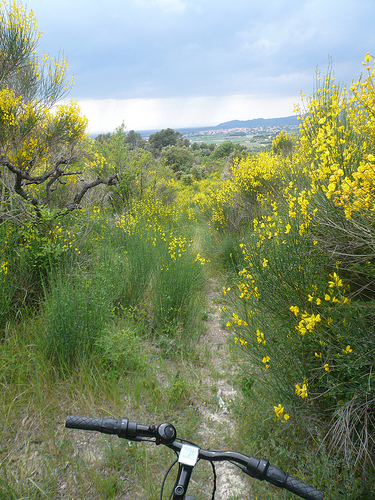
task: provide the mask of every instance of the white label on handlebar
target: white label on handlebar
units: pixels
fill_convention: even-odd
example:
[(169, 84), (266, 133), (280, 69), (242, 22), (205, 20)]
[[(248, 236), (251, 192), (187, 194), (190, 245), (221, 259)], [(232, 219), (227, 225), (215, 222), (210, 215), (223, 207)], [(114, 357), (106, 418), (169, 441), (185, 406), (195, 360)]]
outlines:
[(181, 463), (185, 465), (191, 466), (195, 466), (198, 460), (199, 450), (199, 448), (191, 445), (183, 444), (181, 448), (178, 461)]

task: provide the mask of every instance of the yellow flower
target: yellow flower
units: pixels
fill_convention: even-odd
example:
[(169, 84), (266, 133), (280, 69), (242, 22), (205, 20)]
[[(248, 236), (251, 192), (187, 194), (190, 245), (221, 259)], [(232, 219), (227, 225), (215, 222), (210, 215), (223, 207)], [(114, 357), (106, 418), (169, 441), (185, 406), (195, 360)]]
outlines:
[(333, 280), (328, 282), (330, 288), (333, 288), (334, 286), (341, 287), (343, 286), (343, 282), (342, 281), (337, 274), (337, 273), (334, 272), (333, 275), (331, 275), (329, 276), (333, 278)]
[(264, 356), (266, 357), (263, 357), (262, 361), (265, 365), (266, 369), (268, 369), (270, 365), (269, 366), (270, 357), (268, 356)]
[(353, 350), (350, 345), (347, 345), (346, 349), (343, 350), (343, 352), (347, 354), (352, 352)]
[(258, 328), (256, 332), (257, 336), (257, 340), (259, 344), (261, 344), (266, 345), (266, 341), (264, 335), (263, 331), (262, 333)]
[(295, 391), (297, 395), (303, 399), (309, 396), (307, 391), (308, 385), (307, 379), (305, 379), (303, 384), (302, 387), (299, 383), (295, 385)]
[(329, 372), (330, 370), (329, 365), (327, 362), (324, 366), (325, 371)]
[(293, 313), (297, 316), (299, 312), (299, 310), (298, 306), (291, 306), (290, 309)]
[(278, 406), (274, 406), (274, 408), (276, 415), (278, 418), (282, 417), (282, 416), (284, 412), (284, 407), (280, 406), (282, 405), (280, 403)]
[(267, 267), (268, 263), (268, 260), (264, 258), (263, 261), (263, 265), (262, 263), (263, 267), (263, 268)]
[(4, 272), (2, 273), (7, 274), (8, 270), (8, 261), (5, 262), (4, 261), (0, 267), (0, 272)]
[(364, 60), (366, 63), (370, 62), (372, 58), (370, 54), (366, 53), (366, 55), (364, 59)]

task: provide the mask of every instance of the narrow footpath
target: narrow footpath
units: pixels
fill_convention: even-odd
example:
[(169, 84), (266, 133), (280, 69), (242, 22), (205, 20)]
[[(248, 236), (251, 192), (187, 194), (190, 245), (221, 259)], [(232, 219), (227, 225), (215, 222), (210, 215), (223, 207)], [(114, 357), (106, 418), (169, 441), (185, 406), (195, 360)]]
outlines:
[[(224, 450), (229, 448), (225, 438), (235, 432), (235, 424), (231, 412), (231, 405), (236, 396), (236, 391), (232, 384), (235, 373), (231, 363), (227, 338), (228, 332), (221, 325), (219, 307), (220, 290), (215, 282), (209, 282), (208, 300), (209, 312), (207, 332), (201, 338), (201, 346), (207, 349), (210, 354), (210, 359), (207, 367), (203, 368), (203, 376), (207, 386), (215, 388), (217, 405), (203, 405), (200, 409), (204, 419), (199, 429), (199, 433), (206, 442), (212, 440), (217, 447)], [(217, 488), (215, 496), (215, 500), (233, 500), (254, 499), (251, 491), (250, 480), (235, 466), (229, 463), (215, 463), (217, 478)]]

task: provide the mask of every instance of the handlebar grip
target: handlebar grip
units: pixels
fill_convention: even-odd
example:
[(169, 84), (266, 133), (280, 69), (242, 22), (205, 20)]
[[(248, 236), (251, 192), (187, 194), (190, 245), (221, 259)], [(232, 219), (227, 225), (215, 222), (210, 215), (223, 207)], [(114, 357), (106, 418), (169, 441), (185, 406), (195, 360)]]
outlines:
[(288, 475), (284, 484), (284, 488), (306, 500), (323, 500), (324, 496), (323, 493), (308, 485), (299, 480)]
[(84, 430), (96, 431), (100, 432), (102, 425), (102, 419), (96, 418), (77, 416), (67, 416), (65, 423), (65, 427), (70, 428)]
[[(158, 429), (159, 433), (154, 425), (149, 426), (139, 425), (135, 422), (131, 421), (127, 418), (116, 419), (110, 418), (96, 418), (77, 416), (68, 416), (66, 418), (65, 427), (82, 430), (95, 431), (107, 434), (112, 434), (116, 435), (120, 438), (125, 438), (131, 440), (140, 441), (144, 437), (157, 437), (157, 433), (163, 444), (173, 441), (176, 436), (176, 430), (169, 424), (161, 424)], [(165, 436), (163, 430), (172, 428), (174, 432)]]
[(274, 485), (285, 489), (306, 500), (323, 500), (324, 494), (321, 492), (297, 479), (293, 478), (277, 467), (272, 465), (264, 459), (260, 460), (251, 457), (247, 465), (247, 473), (258, 479), (267, 481)]

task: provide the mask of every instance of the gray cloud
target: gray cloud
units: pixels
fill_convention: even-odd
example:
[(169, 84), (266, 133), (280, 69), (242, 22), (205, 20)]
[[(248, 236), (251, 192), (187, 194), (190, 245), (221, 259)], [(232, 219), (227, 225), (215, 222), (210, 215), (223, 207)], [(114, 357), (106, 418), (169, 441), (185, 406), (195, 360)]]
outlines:
[(75, 99), (147, 99), (242, 95), (279, 97), (297, 95), (301, 90), (307, 93), (311, 92), (316, 65), (325, 73), (330, 55), (338, 80), (347, 83), (360, 75), (362, 60), (366, 52), (374, 52), (375, 36), (373, 21), (375, 17), (375, 2), (371, 0), (264, 0), (237, 0), (222, 3), (215, 0), (147, 0), (66, 0), (62, 2), (47, 0), (30, 0), (28, 7), (34, 10), (39, 26), (44, 33), (41, 49), (53, 55), (62, 47), (68, 59), (70, 71), (75, 75), (76, 84), (70, 96)]

